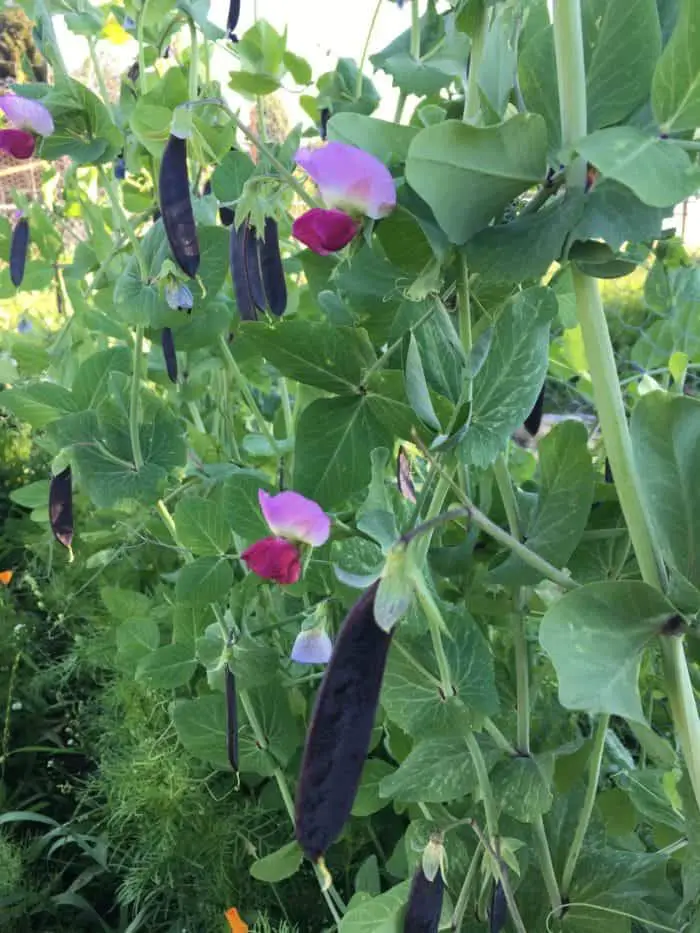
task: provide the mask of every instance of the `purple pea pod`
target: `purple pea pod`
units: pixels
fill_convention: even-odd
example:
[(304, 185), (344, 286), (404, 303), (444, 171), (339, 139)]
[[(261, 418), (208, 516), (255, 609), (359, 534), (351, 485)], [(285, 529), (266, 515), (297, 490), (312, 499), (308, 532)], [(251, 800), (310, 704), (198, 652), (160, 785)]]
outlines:
[(533, 437), (539, 432), (542, 420), (544, 400), (544, 385), (539, 394), (531, 411), (526, 418), (524, 422), (524, 426), (528, 433)]
[(196, 276), (200, 260), (200, 251), (191, 200), (187, 167), (187, 148), (185, 140), (171, 134), (164, 150), (159, 177), (160, 209), (167, 238), (174, 258), (182, 270), (192, 279)]
[(264, 311), (266, 304), (262, 283), (255, 229), (246, 220), (237, 228), (232, 225), (230, 241), (230, 265), (236, 299), (241, 320), (246, 321), (253, 321), (257, 319), (257, 310)]
[(11, 241), (9, 262), (10, 268), (10, 277), (12, 282), (15, 287), (19, 287), (23, 281), (30, 236), (29, 224), (27, 218), (21, 217), (18, 221), (14, 228)]
[(161, 337), (162, 347), (166, 368), (168, 376), (173, 383), (177, 384), (178, 378), (178, 367), (174, 341), (172, 330), (167, 327), (163, 329)]
[(74, 530), (72, 498), (72, 476), (71, 467), (67, 466), (61, 473), (51, 477), (49, 493), (49, 509), (50, 525), (56, 540), (70, 551), (72, 547), (72, 542)]
[(240, 13), (240, 0), (230, 0), (227, 18), (227, 22), (226, 26), (228, 37), (232, 42), (237, 42), (238, 40), (235, 34), (239, 19)]
[(286, 308), (287, 300), (286, 282), (280, 253), (277, 223), (270, 217), (265, 217), (264, 240), (257, 242), (262, 280), (267, 305), (271, 313), (278, 317), (282, 316)]
[(506, 923), (508, 916), (508, 909), (504, 891), (500, 880), (494, 884), (489, 914), (489, 933), (501, 933)]
[(235, 676), (227, 664), (225, 670), (225, 687), (227, 722), (227, 756), (232, 769), (237, 773), (239, 769), (238, 736), (237, 697), (236, 691)]
[(419, 865), (413, 877), (403, 928), (403, 933), (438, 933), (438, 929), (442, 906), (444, 890), (444, 882), (439, 868), (432, 882), (426, 875), (422, 865)]

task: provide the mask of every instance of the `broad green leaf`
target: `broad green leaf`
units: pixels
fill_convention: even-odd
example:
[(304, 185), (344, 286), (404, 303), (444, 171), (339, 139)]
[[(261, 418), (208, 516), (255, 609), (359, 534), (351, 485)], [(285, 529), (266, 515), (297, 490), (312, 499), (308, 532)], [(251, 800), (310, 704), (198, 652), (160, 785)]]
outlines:
[(151, 609), (151, 600), (145, 595), (139, 592), (114, 586), (103, 586), (100, 591), (100, 595), (109, 613), (117, 620), (147, 618)]
[(431, 307), (427, 302), (417, 302), (405, 301), (401, 305), (393, 322), (390, 337), (392, 342), (411, 328), (415, 340), (419, 348), (424, 372), (429, 388), (456, 403), (459, 399), (463, 383), (464, 352), (448, 312), (438, 305), (431, 317), (416, 329), (416, 324)]
[(652, 105), (655, 117), (664, 133), (674, 133), (693, 130), (700, 124), (700, 7), (695, 0), (681, 0), (679, 14), (672, 36), (663, 51), (654, 71), (652, 90)]
[(331, 508), (365, 487), (371, 476), (370, 453), (375, 447), (387, 446), (389, 439), (387, 431), (368, 404), (366, 396), (316, 400), (302, 412), (297, 425), (296, 442), (297, 446), (294, 464), (294, 488), (304, 495), (317, 501), (323, 508)]
[(24, 485), (11, 491), (9, 495), (10, 500), (24, 508), (33, 509), (46, 506), (49, 498), (49, 480), (40, 480), (35, 482)]
[(179, 572), (176, 587), (176, 598), (178, 602), (189, 605), (202, 606), (224, 600), (233, 585), (233, 574), (230, 564), (225, 560), (221, 560), (215, 557), (201, 557), (190, 563), (183, 566)]
[(551, 289), (536, 287), (521, 292), (508, 302), (495, 324), (488, 356), (474, 381), (471, 422), (462, 442), (462, 448), (470, 463), (482, 467), (488, 466), (504, 448), (510, 435), (521, 425), (533, 406), (543, 384), (548, 364), (548, 347), (550, 323), (557, 311), (556, 297)]
[(557, 672), (560, 702), (567, 708), (617, 715), (640, 722), (645, 722), (638, 689), (639, 668), (643, 651), (661, 631), (665, 622), (676, 611), (663, 595), (645, 583), (629, 581), (592, 583), (567, 593), (549, 608), (543, 618), (540, 630), (540, 644), (549, 655)]
[(183, 644), (178, 643), (163, 646), (143, 657), (139, 662), (136, 669), (136, 679), (142, 682), (151, 689), (163, 689), (168, 690), (188, 684), (197, 667), (197, 663), (189, 647)]
[(210, 606), (192, 606), (180, 604), (176, 604), (173, 611), (172, 626), (172, 639), (174, 643), (185, 645), (190, 652), (190, 656), (194, 657), (197, 640), (204, 632), (207, 626), (213, 620), (213, 614)]
[(227, 516), (214, 501), (198, 497), (184, 498), (177, 505), (174, 515), (179, 543), (193, 552), (196, 556), (218, 556), (226, 553), (231, 546), (232, 538)]
[(208, 295), (214, 296), (223, 285), (228, 272), (229, 231), (223, 227), (200, 224), (198, 228), (198, 236), (201, 256), (198, 276), (202, 281)]
[(212, 191), (219, 201), (226, 202), (238, 200), (242, 193), (244, 184), (248, 180), (255, 170), (255, 165), (246, 153), (239, 151), (233, 151), (226, 154), (212, 175)]
[(660, 392), (652, 392), (640, 399), (633, 413), (631, 429), (634, 452), (637, 463), (645, 506), (665, 561), (694, 585), (700, 588), (700, 559), (698, 549), (700, 535), (700, 402), (687, 396), (673, 396)]
[(4, 391), (0, 395), (0, 407), (7, 409), (19, 419), (28, 423), (38, 431), (65, 414), (77, 412), (79, 409), (75, 399), (69, 391), (61, 386), (50, 382), (38, 382), (23, 388), (16, 388)]
[[(395, 772), (385, 777), (380, 786), (381, 795), (403, 802), (445, 803), (459, 799), (472, 792), (477, 786), (477, 773), (464, 738), (458, 735), (421, 739)], [(489, 771), (501, 756), (491, 743), (479, 740)]]
[(644, 204), (656, 207), (670, 207), (694, 193), (700, 186), (700, 167), (692, 164), (687, 154), (673, 143), (630, 126), (620, 126), (597, 131), (576, 143), (577, 151), (605, 175), (630, 188)]
[(475, 127), (456, 121), (448, 121), (422, 130), (411, 143), (406, 164), (406, 176), (410, 185), (431, 207), (440, 225), (453, 243), (462, 244), (483, 228), (519, 194), (543, 179), (546, 171), (546, 130), (543, 118), (535, 114), (522, 114), (493, 127)]
[(522, 822), (530, 823), (549, 810), (552, 804), (552, 793), (545, 777), (537, 762), (533, 757), (516, 755), (499, 761), (495, 766), (491, 774), (491, 784), (494, 796), (501, 811)]
[(195, 757), (210, 763), (221, 770), (230, 770), (230, 764), (228, 760), (226, 741), (227, 729), (225, 699), (221, 693), (204, 695), (194, 699), (176, 700), (170, 707), (170, 712), (177, 735), (184, 748)]
[[(538, 499), (534, 514), (527, 526), (527, 547), (557, 567), (564, 567), (578, 544), (585, 529), (593, 501), (595, 477), (588, 445), (588, 432), (583, 424), (573, 420), (560, 423), (539, 444), (539, 465), (540, 475)], [(542, 576), (511, 554), (506, 561), (491, 574), (493, 581), (513, 586), (535, 585)]]
[(141, 659), (157, 649), (160, 642), (160, 637), (157, 623), (151, 619), (135, 618), (124, 621), (115, 629), (115, 637), (118, 661), (130, 668), (138, 663)]
[(220, 498), (222, 514), (234, 533), (247, 541), (251, 541), (268, 536), (271, 532), (262, 515), (258, 494), (261, 489), (269, 493), (275, 491), (267, 481), (245, 473), (231, 475), (224, 483)]
[(405, 370), (406, 392), (410, 404), (414, 411), (421, 419), (425, 423), (435, 430), (440, 432), (441, 426), (432, 404), (416, 340), (414, 336), (410, 333)]
[(115, 347), (90, 355), (80, 366), (72, 383), (72, 393), (79, 410), (95, 408), (107, 397), (109, 390), (108, 378), (111, 372), (131, 373), (131, 356), (129, 350), (125, 347)]
[(153, 463), (146, 463), (137, 471), (131, 463), (117, 461), (105, 448), (93, 448), (76, 445), (71, 453), (85, 489), (95, 506), (99, 508), (111, 508), (128, 501), (139, 502), (145, 504), (154, 504), (163, 494), (167, 474), (165, 470)]
[[(392, 647), (383, 683), (381, 702), (388, 716), (406, 733), (417, 738), (450, 735), (471, 727), (484, 715), (493, 715), (498, 709), (499, 702), (496, 689), (492, 655), (476, 623), (466, 612), (453, 609), (443, 602), (441, 608), (450, 628), (451, 637), (445, 640), (445, 649), (453, 681), (453, 695), (446, 698), (442, 695), (441, 686), (429, 640), (411, 641), (400, 647)], [(422, 613), (416, 609), (416, 618), (422, 619)]]
[(301, 745), (303, 737), (298, 720), (291, 711), (289, 693), (277, 683), (271, 683), (259, 689), (248, 691), (247, 698), (260, 726), (266, 745), (261, 746), (250, 726), (244, 706), (239, 705), (240, 722), (239, 737), (240, 765), (241, 771), (252, 771), (267, 777), (272, 775), (276, 767), (285, 767)]
[(169, 138), (173, 113), (170, 108), (149, 101), (147, 94), (144, 98), (139, 97), (130, 116), (129, 124), (133, 134), (140, 143), (153, 156), (160, 159), (163, 154), (166, 142)]
[(407, 901), (410, 883), (406, 881), (390, 889), (377, 897), (363, 900), (355, 906), (351, 906), (343, 917), (339, 927), (339, 933), (400, 933), (400, 924), (404, 906)]
[(255, 861), (250, 867), (250, 873), (256, 880), (268, 883), (278, 883), (293, 876), (299, 869), (303, 860), (303, 853), (298, 843), (293, 841), (264, 857)]
[(336, 327), (323, 323), (292, 320), (273, 326), (261, 323), (247, 323), (242, 325), (241, 332), (282, 374), (308, 385), (313, 385), (331, 392), (343, 394), (356, 393), (365, 372), (377, 360), (374, 351), (365, 331), (348, 327)]
[(604, 240), (612, 250), (618, 250), (626, 241), (639, 242), (656, 239), (660, 232), (664, 215), (663, 209), (649, 206), (637, 198), (630, 188), (610, 179), (606, 178), (596, 183), (585, 199), (583, 216), (573, 232), (572, 239), (583, 240)]
[(122, 133), (113, 123), (106, 105), (82, 83), (72, 78), (61, 78), (49, 91), (43, 101), (54, 117), (55, 129), (52, 135), (43, 139), (41, 146), (41, 157), (51, 162), (62, 156), (69, 156), (73, 162), (79, 165), (99, 164), (112, 159), (123, 145)]
[(418, 131), (418, 127), (400, 125), (355, 113), (337, 113), (328, 123), (328, 139), (346, 143), (367, 151), (382, 161), (388, 164), (395, 162), (401, 163), (405, 162), (410, 143)]
[(360, 785), (352, 807), (352, 815), (356, 817), (367, 817), (387, 806), (386, 795), (380, 794), (380, 786), (387, 777), (395, 771), (394, 767), (387, 762), (380, 759), (373, 758), (367, 760), (363, 769)]
[(230, 665), (235, 675), (239, 690), (249, 690), (265, 686), (274, 679), (279, 669), (279, 652), (275, 648), (256, 639), (249, 635), (244, 635), (234, 643)]

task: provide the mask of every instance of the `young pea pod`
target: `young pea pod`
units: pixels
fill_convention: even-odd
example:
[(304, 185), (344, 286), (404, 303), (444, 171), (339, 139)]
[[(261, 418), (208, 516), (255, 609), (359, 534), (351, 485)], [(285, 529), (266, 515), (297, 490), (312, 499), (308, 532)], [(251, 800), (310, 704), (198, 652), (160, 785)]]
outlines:
[(245, 321), (254, 321), (257, 317), (257, 310), (265, 310), (265, 299), (260, 270), (255, 229), (245, 220), (238, 228), (232, 225), (230, 240), (230, 266), (240, 318)]
[(265, 217), (264, 240), (257, 242), (262, 279), (267, 305), (271, 313), (279, 317), (283, 315), (286, 308), (287, 300), (286, 284), (279, 246), (278, 227), (276, 222), (270, 217)]
[(30, 235), (29, 224), (27, 218), (20, 218), (15, 226), (13, 231), (10, 249), (10, 278), (15, 287), (19, 287), (23, 280)]
[(494, 884), (489, 915), (489, 933), (500, 933), (504, 927), (508, 916), (508, 908), (502, 884), (499, 880)]
[(70, 551), (72, 547), (73, 529), (72, 486), (72, 476), (71, 467), (67, 466), (61, 473), (51, 477), (49, 493), (49, 509), (50, 525), (55, 538)]
[(361, 597), (347, 616), (339, 633), (317, 697), (306, 739), (296, 800), (296, 837), (307, 857), (316, 863), (340, 834), (350, 813), (356, 795), (369, 746), (391, 637), (375, 623), (374, 602), (378, 584), (374, 583)]
[(162, 347), (166, 369), (168, 376), (173, 383), (177, 383), (178, 379), (178, 368), (176, 352), (172, 330), (167, 327), (163, 329), (161, 337)]
[(425, 874), (421, 864), (413, 876), (403, 928), (403, 933), (438, 933), (438, 928), (442, 907), (444, 888), (444, 882), (440, 869), (431, 882)]
[(237, 773), (239, 769), (238, 760), (238, 731), (237, 700), (235, 680), (235, 676), (227, 664), (225, 670), (225, 688), (227, 719), (227, 756), (232, 769)]
[(397, 485), (402, 496), (409, 501), (415, 504), (417, 500), (416, 493), (411, 474), (411, 465), (405, 450), (403, 446), (400, 446), (397, 461)]
[(240, 14), (240, 0), (230, 0), (227, 18), (227, 33), (230, 40), (236, 42), (238, 41), (235, 32), (237, 27)]
[(187, 152), (186, 141), (171, 134), (164, 150), (159, 177), (160, 209), (168, 241), (175, 260), (185, 273), (192, 278), (196, 276), (200, 260), (200, 252), (191, 200), (187, 170)]
[(524, 421), (525, 430), (533, 437), (537, 434), (540, 428), (543, 414), (544, 396), (544, 386), (540, 392), (531, 411)]

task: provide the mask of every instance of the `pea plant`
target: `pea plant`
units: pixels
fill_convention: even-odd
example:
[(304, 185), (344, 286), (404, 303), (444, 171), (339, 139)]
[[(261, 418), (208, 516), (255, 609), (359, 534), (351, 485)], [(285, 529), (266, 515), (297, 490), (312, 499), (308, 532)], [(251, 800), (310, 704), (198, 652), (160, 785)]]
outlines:
[[(661, 259), (662, 222), (700, 186), (700, 4), (695, 0), (413, 0), (390, 5), (401, 34), (381, 52), (346, 60), (320, 77), (248, 3), (231, 3), (226, 32), (208, 21), (208, 2), (148, 0), (103, 5), (27, 0), (54, 82), (13, 86), (1, 98), (0, 146), (19, 158), (70, 159), (64, 182), (33, 203), (18, 196), (19, 216), (2, 223), (2, 289), (54, 290), (63, 318), (46, 351), (23, 332), (2, 338), (17, 367), (8, 372), (0, 406), (34, 428), (35, 441), (54, 456), (54, 476), (37, 485), (36, 516), (54, 536), (51, 571), (69, 576), (76, 563), (89, 561), (114, 624), (114, 652), (131, 677), (169, 699), (172, 724), (184, 749), (226, 777), (232, 794), (254, 795), (289, 821), (289, 844), (242, 867), (263, 884), (314, 871), (330, 928), (344, 932), (700, 930), (700, 732), (696, 616), (700, 608), (700, 402), (685, 389), (689, 368), (699, 361), (700, 286), (688, 297), (656, 371), (620, 382), (598, 282), (652, 264), (670, 316), (674, 273)], [(594, 419), (563, 418), (530, 450), (511, 439), (521, 426), (539, 437), (548, 374), (580, 395)], [(87, 37), (101, 95), (69, 75), (58, 51), (50, 14), (61, 12), (73, 32)], [(138, 40), (138, 58), (121, 79), (118, 101), (110, 98), (95, 50), (96, 36), (120, 40), (125, 32)], [(269, 132), (269, 100), (279, 89), (296, 91), (309, 121), (280, 139)], [(118, 576), (126, 554), (136, 568), (144, 538), (168, 557), (160, 574), (140, 588)], [(389, 75), (399, 95), (393, 120), (379, 119), (372, 70)], [(245, 903), (230, 907), (221, 896), (232, 930), (247, 929)], [(62, 231), (77, 218), (85, 231), (74, 250), (63, 246)], [(215, 73), (212, 49), (227, 53), (231, 72)], [(239, 94), (240, 111), (221, 96), (224, 85)]]

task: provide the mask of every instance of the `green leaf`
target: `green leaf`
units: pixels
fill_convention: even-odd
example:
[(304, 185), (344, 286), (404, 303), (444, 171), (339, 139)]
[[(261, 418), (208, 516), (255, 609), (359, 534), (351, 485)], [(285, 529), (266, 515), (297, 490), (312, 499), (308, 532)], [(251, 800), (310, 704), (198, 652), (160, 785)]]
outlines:
[(200, 249), (200, 263), (198, 274), (203, 283), (208, 295), (214, 296), (221, 288), (226, 278), (228, 271), (229, 231), (222, 227), (199, 224), (197, 230)]
[(255, 165), (246, 153), (239, 151), (233, 151), (226, 154), (214, 172), (212, 178), (212, 191), (219, 201), (226, 202), (233, 202), (240, 198), (246, 181), (250, 178), (255, 169)]
[(185, 749), (196, 758), (205, 761), (222, 770), (230, 770), (230, 764), (228, 760), (226, 741), (227, 729), (225, 700), (221, 693), (204, 695), (194, 699), (176, 700), (169, 708), (178, 738)]
[(700, 167), (692, 164), (687, 153), (671, 142), (649, 134), (630, 126), (621, 126), (597, 131), (577, 143), (578, 152), (605, 175), (629, 187), (642, 202), (653, 207), (670, 207), (694, 193), (700, 186)]
[(233, 573), (230, 565), (227, 561), (212, 557), (201, 557), (181, 568), (178, 575), (176, 586), (176, 598), (179, 603), (197, 606), (202, 606), (224, 600), (233, 585)]
[(509, 300), (496, 322), (488, 355), (474, 382), (471, 422), (462, 443), (462, 448), (469, 462), (481, 467), (488, 466), (504, 448), (510, 435), (521, 425), (533, 406), (543, 384), (547, 369), (550, 322), (557, 313), (557, 301), (552, 289), (536, 287), (521, 292)]
[(262, 515), (258, 494), (261, 489), (269, 493), (274, 492), (273, 488), (266, 480), (242, 473), (233, 475), (225, 481), (221, 495), (222, 513), (233, 532), (247, 541), (253, 541), (269, 535), (270, 531)]
[(122, 146), (122, 134), (112, 121), (106, 106), (94, 93), (81, 83), (71, 78), (60, 78), (42, 100), (53, 115), (55, 126), (54, 133), (42, 140), (41, 157), (48, 161), (54, 161), (63, 156), (68, 156), (78, 165), (98, 164), (112, 160)]
[[(539, 492), (535, 512), (527, 527), (527, 548), (558, 567), (564, 567), (580, 541), (586, 526), (593, 501), (595, 477), (588, 445), (588, 432), (582, 423), (571, 420), (557, 425), (539, 444), (539, 465), (540, 475)], [(490, 575), (493, 581), (511, 586), (535, 585), (543, 576), (512, 555)]]
[(118, 660), (130, 668), (135, 665), (141, 659), (157, 649), (160, 642), (160, 636), (158, 627), (155, 621), (150, 619), (136, 618), (122, 622), (115, 630), (115, 636)]
[(240, 690), (248, 690), (266, 686), (274, 679), (279, 669), (279, 653), (273, 646), (262, 643), (249, 635), (244, 635), (235, 642), (232, 651), (232, 656), (229, 663), (236, 677), (236, 681)]
[(139, 662), (136, 669), (136, 679), (142, 682), (152, 689), (161, 689), (168, 690), (188, 684), (197, 667), (197, 663), (188, 645), (178, 644), (163, 645), (142, 658)]
[(294, 464), (294, 488), (302, 494), (317, 501), (323, 508), (331, 508), (365, 487), (369, 482), (371, 474), (370, 451), (377, 447), (388, 446), (389, 438), (386, 429), (369, 405), (366, 396), (316, 400), (304, 409), (298, 422), (296, 437), (296, 454)]
[(148, 597), (137, 591), (128, 590), (113, 586), (103, 586), (100, 591), (100, 595), (109, 613), (117, 620), (123, 620), (127, 618), (147, 618), (151, 608), (151, 602)]
[[(453, 243), (462, 244), (483, 228), (519, 194), (545, 177), (546, 168), (546, 132), (544, 120), (537, 114), (521, 114), (497, 126), (475, 127), (456, 121), (448, 121), (422, 130), (411, 143), (406, 164), (406, 176), (410, 185), (431, 207), (440, 225)], [(455, 197), (455, 191), (460, 191), (460, 198)]]
[(191, 657), (195, 654), (197, 639), (204, 634), (207, 625), (211, 623), (213, 618), (213, 613), (210, 606), (191, 606), (179, 604), (174, 606), (172, 622), (172, 638), (174, 643), (186, 645)]
[(416, 340), (414, 336), (410, 334), (406, 361), (405, 376), (407, 397), (412, 408), (425, 424), (437, 431), (441, 431), (441, 426), (432, 404)]
[(253, 98), (259, 96), (264, 96), (276, 92), (280, 87), (280, 83), (278, 79), (269, 75), (259, 74), (253, 74), (243, 71), (230, 73), (228, 85), (230, 89), (244, 96)]
[(549, 785), (536, 760), (529, 756), (512, 756), (498, 762), (491, 773), (491, 784), (494, 796), (503, 813), (507, 814), (522, 822), (531, 823), (551, 808), (553, 798)]
[(562, 705), (569, 709), (581, 709), (593, 713), (609, 713), (644, 723), (645, 719), (640, 700), (637, 682), (642, 652), (661, 631), (665, 622), (676, 611), (663, 595), (645, 583), (630, 581), (593, 583), (569, 592), (548, 609), (543, 618), (540, 630), (540, 642), (554, 664), (559, 682), (559, 695)]
[(290, 707), (289, 694), (279, 683), (271, 683), (259, 689), (249, 691), (247, 695), (248, 702), (254, 711), (266, 743), (264, 747), (260, 745), (249, 724), (245, 708), (240, 709), (241, 720), (239, 733), (240, 771), (252, 771), (266, 777), (272, 776), (276, 767), (286, 766), (302, 743), (302, 733), (298, 721), (293, 714)]
[(116, 371), (127, 374), (131, 373), (131, 360), (129, 350), (125, 347), (116, 347), (95, 353), (85, 359), (79, 367), (72, 384), (72, 393), (79, 410), (97, 408), (100, 404), (109, 394), (109, 374)]
[(604, 240), (612, 250), (618, 250), (626, 242), (640, 242), (656, 239), (660, 232), (664, 215), (663, 208), (651, 207), (639, 200), (629, 188), (615, 181), (606, 178), (596, 183), (585, 199), (583, 216), (577, 225), (572, 235), (573, 240)]
[(366, 332), (362, 329), (333, 326), (323, 323), (292, 320), (273, 326), (262, 323), (246, 323), (241, 326), (241, 334), (284, 375), (297, 381), (339, 394), (356, 394), (365, 372), (377, 359)]
[(49, 498), (49, 480), (40, 480), (22, 486), (13, 490), (9, 494), (10, 500), (24, 508), (34, 509), (46, 506)]
[(631, 427), (633, 448), (640, 478), (644, 503), (654, 530), (654, 536), (668, 565), (678, 571), (696, 587), (700, 587), (700, 561), (698, 551), (700, 532), (700, 402), (687, 396), (673, 396), (660, 392), (651, 392), (639, 400), (633, 413)]
[(386, 795), (380, 794), (380, 786), (384, 780), (395, 771), (394, 767), (387, 762), (380, 759), (371, 758), (367, 760), (363, 769), (360, 785), (352, 807), (352, 815), (356, 817), (365, 817), (370, 816), (387, 806)]
[(38, 431), (65, 414), (79, 411), (76, 401), (70, 392), (61, 386), (50, 382), (38, 382), (21, 389), (12, 389), (4, 391), (0, 394), (0, 407), (7, 409), (19, 419), (28, 423)]
[(250, 873), (255, 880), (275, 884), (293, 876), (299, 869), (303, 860), (303, 853), (298, 843), (293, 841), (264, 857), (255, 861), (250, 867)]
[[(424, 372), (429, 388), (456, 403), (459, 399), (463, 383), (464, 352), (448, 312), (439, 305), (430, 318), (412, 332), (419, 349)], [(412, 328), (427, 311), (430, 307), (427, 302), (417, 302), (405, 301), (401, 305), (394, 319), (390, 336), (392, 342)]]
[[(457, 735), (422, 739), (414, 747), (395, 772), (385, 777), (381, 784), (380, 791), (383, 796), (404, 802), (445, 803), (459, 799), (472, 792), (478, 784), (476, 769), (464, 738)], [(501, 755), (491, 744), (479, 739), (489, 771)]]
[[(445, 641), (445, 649), (452, 677), (453, 695), (445, 698), (442, 693), (436, 665), (428, 641), (410, 641), (402, 651), (393, 646), (383, 683), (381, 702), (388, 716), (407, 734), (420, 738), (452, 734), (457, 730), (473, 727), (483, 715), (493, 715), (498, 709), (499, 701), (496, 689), (492, 655), (475, 621), (464, 610), (460, 611), (446, 603), (440, 603), (443, 616), (449, 624), (451, 637)], [(415, 609), (416, 616), (427, 629), (427, 624), (419, 610)]]
[(418, 127), (401, 125), (354, 113), (337, 113), (329, 120), (327, 131), (329, 141), (343, 142), (367, 151), (386, 164), (405, 162), (410, 144), (418, 131)]
[(231, 532), (226, 515), (214, 501), (198, 497), (182, 499), (178, 504), (174, 513), (178, 542), (198, 556), (219, 556), (226, 553), (231, 545), (232, 539)]
[(674, 30), (656, 66), (653, 78), (652, 93), (652, 104), (654, 115), (664, 133), (674, 133), (694, 130), (700, 123), (700, 9), (694, 0), (681, 0), (680, 9)]
[(116, 461), (108, 452), (102, 449), (75, 446), (71, 452), (85, 490), (98, 508), (112, 508), (124, 502), (132, 501), (147, 504), (153, 504), (162, 496), (167, 472), (154, 464), (146, 463), (138, 470), (130, 463)]
[(157, 158), (162, 157), (166, 143), (170, 135), (173, 112), (170, 108), (149, 101), (147, 97), (139, 97), (130, 116), (129, 124), (135, 137), (149, 153)]
[(339, 933), (399, 933), (399, 925), (404, 906), (407, 900), (410, 883), (406, 881), (390, 889), (377, 897), (362, 900), (355, 906), (350, 906), (340, 923)]

